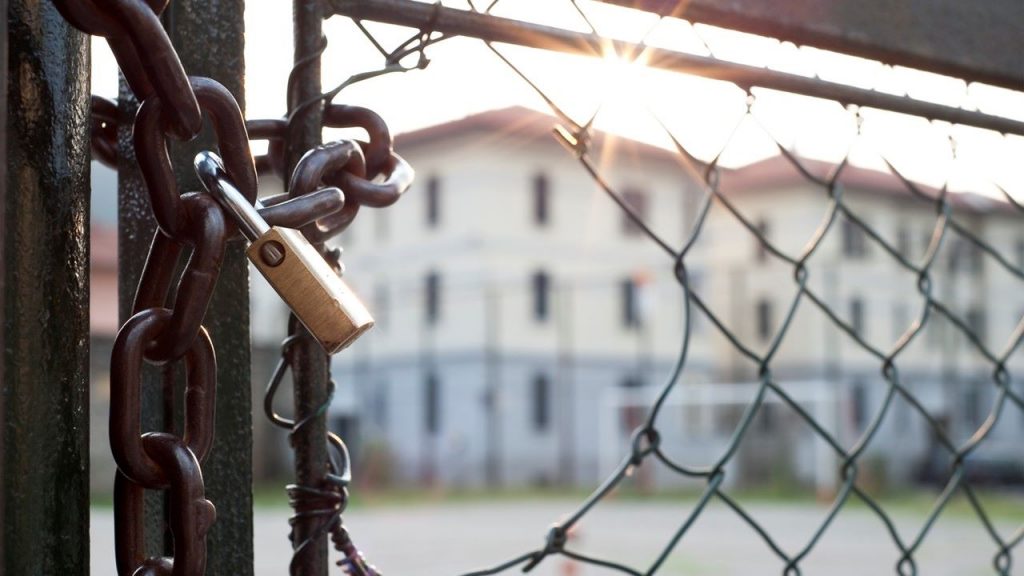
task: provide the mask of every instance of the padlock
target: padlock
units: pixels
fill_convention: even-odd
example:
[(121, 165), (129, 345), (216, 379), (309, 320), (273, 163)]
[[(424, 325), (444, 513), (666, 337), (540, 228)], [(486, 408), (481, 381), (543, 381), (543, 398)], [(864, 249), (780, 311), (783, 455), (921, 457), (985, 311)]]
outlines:
[(250, 244), (246, 252), (249, 259), (299, 319), (330, 355), (345, 348), (374, 325), (373, 318), (365, 306), (322, 256), (298, 230), (280, 227), (271, 227), (257, 212), (258, 205), (253, 207), (229, 179), (218, 156), (210, 152), (200, 152), (195, 159), (195, 169), (206, 190), (215, 197), (236, 222)]

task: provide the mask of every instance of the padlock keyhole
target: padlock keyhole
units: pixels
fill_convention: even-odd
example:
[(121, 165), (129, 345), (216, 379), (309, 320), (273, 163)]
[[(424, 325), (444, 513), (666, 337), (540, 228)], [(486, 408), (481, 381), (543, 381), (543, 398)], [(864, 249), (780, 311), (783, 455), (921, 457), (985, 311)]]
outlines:
[(281, 264), (285, 257), (285, 249), (279, 242), (271, 240), (264, 243), (260, 248), (260, 257), (267, 266), (275, 267)]

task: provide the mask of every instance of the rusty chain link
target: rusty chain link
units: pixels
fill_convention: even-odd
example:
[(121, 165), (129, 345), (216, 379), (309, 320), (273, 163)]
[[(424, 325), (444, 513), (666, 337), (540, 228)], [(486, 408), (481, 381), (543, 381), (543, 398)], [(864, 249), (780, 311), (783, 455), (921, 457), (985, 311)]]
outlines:
[[(72, 25), (89, 34), (106, 38), (129, 87), (141, 103), (134, 121), (133, 144), (157, 226), (133, 305), (133, 316), (120, 328), (112, 351), (110, 441), (118, 471), (115, 482), (115, 543), (118, 574), (146, 576), (197, 576), (205, 573), (206, 535), (216, 516), (214, 505), (206, 499), (201, 466), (213, 443), (216, 390), (216, 362), (213, 344), (202, 323), (214, 291), (228, 241), (238, 229), (211, 195), (179, 192), (167, 150), (167, 137), (188, 141), (199, 134), (205, 117), (211, 121), (228, 180), (253, 204), (257, 199), (258, 173), (274, 172), (284, 177), (284, 142), (288, 120), (246, 120), (232, 94), (211, 78), (188, 77), (159, 19), (169, 0), (53, 0), (57, 8)], [(319, 247), (350, 225), (361, 205), (383, 207), (394, 203), (411, 182), (413, 170), (392, 151), (390, 132), (381, 117), (365, 108), (329, 105), (324, 116), (324, 127), (361, 127), (370, 135), (367, 142), (341, 140), (310, 151), (293, 177), (291, 192), (267, 198), (258, 211), (268, 224), (302, 229)], [(322, 519), (321, 535), (330, 534), (347, 573), (365, 576), (376, 574), (357, 550), (341, 521), (351, 477), (347, 449), (341, 439), (333, 434), (327, 439), (334, 452), (324, 486), (288, 486), (297, 518), (313, 515)], [(185, 371), (185, 424), (182, 436), (167, 432), (145, 432), (141, 428), (141, 375), (144, 363), (167, 366), (184, 361)], [(145, 557), (143, 494), (146, 489), (169, 492), (169, 526), (173, 541), (173, 555), (166, 557)], [(91, 142), (94, 158), (110, 167), (117, 164), (117, 102), (92, 96)], [(272, 407), (273, 393), (290, 361), (287, 351), (298, 324), (293, 315), (280, 372), (268, 393), (267, 405)], [(269, 140), (269, 154), (253, 158), (250, 140)], [(272, 421), (296, 431), (309, 419), (295, 423), (271, 414)], [(177, 262), (186, 246), (192, 254), (180, 275), (176, 275)], [(330, 264), (340, 273), (340, 249), (331, 249)], [(163, 307), (175, 283), (172, 308)], [(295, 542), (296, 555), (307, 545)]]

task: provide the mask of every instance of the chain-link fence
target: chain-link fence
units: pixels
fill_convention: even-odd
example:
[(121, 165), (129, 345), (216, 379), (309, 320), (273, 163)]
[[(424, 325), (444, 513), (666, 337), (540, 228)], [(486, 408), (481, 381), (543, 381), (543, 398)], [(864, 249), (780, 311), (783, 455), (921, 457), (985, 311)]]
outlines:
[[(700, 56), (648, 45), (647, 37), (671, 17), (648, 15), (648, 34), (634, 42), (607, 40), (592, 20), (593, 5), (570, 0), (564, 5), (577, 14), (576, 33), (490, 16), (507, 3), (497, 1), (453, 8), (414, 2), (331, 2), (337, 13), (350, 17), (386, 61), (382, 70), (355, 76), (340, 87), (381, 73), (426, 67), (431, 45), (459, 35), (478, 37), (499, 60), (533, 89), (560, 120), (554, 134), (587, 174), (664, 255), (664, 265), (672, 270), (685, 303), (682, 342), (674, 369), (632, 435), (631, 449), (591, 496), (549, 530), (545, 545), (475, 574), (497, 574), (517, 567), (527, 571), (555, 554), (627, 574), (656, 574), (712, 501), (728, 507), (772, 550), (780, 563), (763, 571), (796, 576), (841, 512), (858, 502), (870, 509), (898, 552), (897, 575), (918, 574), (916, 555), (952, 499), (964, 497), (992, 542), (992, 572), (1003, 575), (1016, 574), (1012, 559), (1024, 536), (1024, 526), (1013, 532), (1000, 531), (973, 483), (972, 457), (1002, 423), (1018, 421), (1024, 408), (1024, 398), (1014, 376), (1014, 355), (1024, 330), (1018, 310), (991, 299), (1005, 298), (1022, 286), (1024, 246), (1018, 239), (1021, 205), (996, 183), (988, 188), (1003, 193), (1003, 198), (955, 193), (947, 182), (931, 188), (912, 180), (877, 144), (907, 121), (877, 108), (938, 120), (913, 119), (931, 130), (930, 146), (944, 149), (944, 164), (925, 169), (947, 174), (956, 168), (978, 138), (1002, 147), (1013, 138), (984, 131), (1019, 132), (1019, 123), (960, 108), (821, 80), (818, 69), (798, 76), (735, 63), (690, 25)], [(579, 117), (565, 111), (574, 106), (546, 89), (544, 76), (515, 60), (520, 53), (509, 43), (600, 56), (611, 53), (628, 67), (635, 61), (731, 82), (746, 94), (739, 114), (718, 121), (721, 137), (713, 150), (684, 122), (654, 118), (678, 154), (680, 180), (694, 179), (703, 185), (703, 200), (682, 244), (657, 231), (620, 190), (590, 146), (602, 105)], [(785, 407), (838, 461), (837, 485), (826, 514), (802, 547), (786, 547), (725, 484), (726, 468), (753, 434), (751, 424), (769, 405)], [(575, 551), (567, 535), (640, 467), (660, 467), (704, 483), (699, 499), (672, 534), (650, 535), (665, 542), (661, 552), (645, 566), (625, 565), (618, 559)], [(880, 377), (879, 402), (858, 408), (863, 425), (851, 444), (832, 426), (821, 423), (787, 385), (786, 369), (776, 370), (781, 349), (797, 337), (798, 315), (821, 313), (846, 347), (866, 359)], [(662, 432), (663, 413), (688, 368), (693, 338), (718, 338), (757, 380), (747, 401), (742, 404), (727, 444), (712, 462), (696, 465), (675, 456), (669, 444), (676, 434)], [(943, 486), (922, 524), (913, 530), (897, 526), (886, 506), (864, 482), (862, 463), (874, 442), (899, 442), (899, 436), (879, 437), (879, 429), (894, 419), (922, 418), (945, 465), (933, 474)], [(727, 318), (704, 283), (691, 283), (691, 266), (712, 221), (730, 223), (729, 242), (758, 245), (760, 262), (786, 270), (787, 299), (775, 319), (756, 302), (747, 302), (741, 318)], [(764, 141), (783, 158), (782, 167), (802, 181), (807, 204), (817, 206), (820, 220), (797, 239), (772, 229), (745, 209), (722, 161), (746, 140)], [(851, 277), (869, 272), (856, 259), (868, 251), (892, 265), (883, 282), (896, 282), (910, 306), (893, 320), (900, 325), (891, 341), (867, 335), (863, 327), (863, 302), (847, 307), (821, 287), (821, 248), (828, 243), (838, 243)], [(985, 374), (984, 380), (961, 381), (965, 372), (946, 373), (945, 384), (967, 392), (951, 405), (969, 401), (980, 418), (958, 429), (928, 398), (935, 393), (902, 368), (920, 365), (925, 332), (940, 332), (954, 340), (974, 372)], [(869, 207), (887, 201), (846, 182), (864, 148), (885, 171), (888, 185), (902, 190), (901, 201), (923, 207), (907, 213), (927, 214), (926, 238), (918, 244), (903, 227), (884, 229)], [(806, 109), (824, 105), (841, 118), (832, 127), (802, 124), (806, 132), (833, 132), (832, 150), (840, 149), (831, 162), (812, 161), (794, 150), (793, 138), (776, 136), (778, 126), (801, 124)], [(386, 47), (363, 19), (388, 22), (418, 29), (398, 47)], [(820, 100), (799, 100), (782, 114), (771, 108), (780, 96), (778, 91), (814, 96)], [(712, 324), (713, 335), (692, 333), (695, 319)], [(691, 107), (687, 94), (673, 94), (670, 106)], [(983, 130), (963, 129), (958, 123), (976, 125)], [(828, 375), (837, 386), (842, 372)], [(974, 173), (972, 183), (989, 175)], [(884, 127), (872, 138), (873, 125)], [(940, 363), (933, 349), (930, 362)], [(642, 95), (634, 93), (637, 109)]]

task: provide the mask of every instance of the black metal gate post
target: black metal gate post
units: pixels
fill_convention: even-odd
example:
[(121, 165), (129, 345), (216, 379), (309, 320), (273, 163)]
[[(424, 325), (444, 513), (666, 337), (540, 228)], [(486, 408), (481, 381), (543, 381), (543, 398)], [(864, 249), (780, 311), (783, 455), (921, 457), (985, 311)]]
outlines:
[[(156, 223), (151, 211), (148, 194), (136, 163), (131, 129), (139, 105), (122, 76), (119, 80), (118, 141), (118, 241), (118, 272), (119, 326), (131, 317), (134, 297), (149, 250), (149, 244), (156, 229)], [(142, 429), (147, 430), (166, 430), (165, 397), (164, 383), (169, 376), (150, 366), (144, 366), (140, 391), (142, 402)], [(146, 550), (149, 555), (162, 554), (165, 550), (165, 523), (163, 517), (163, 495), (154, 491), (146, 491), (144, 499), (147, 512), (145, 523)]]
[(3, 82), (5, 86), (4, 177), (0, 183), (0, 314), (2, 341), (0, 355), (0, 513), (0, 574), (12, 576), (89, 574), (88, 443), (89, 288), (88, 283), (89, 141), (89, 51), (87, 38), (67, 24), (50, 1), (9, 0), (2, 3), (6, 16)]
[[(203, 467), (207, 496), (217, 507), (217, 519), (207, 537), (208, 558), (206, 574), (210, 576), (249, 576), (253, 575), (252, 480), (252, 399), (248, 260), (245, 256), (243, 242), (229, 242), (214, 295), (204, 323), (210, 333), (217, 351), (217, 393), (215, 443)], [(169, 5), (165, 18), (166, 27), (188, 74), (213, 78), (224, 85), (235, 96), (244, 112), (244, 0), (176, 0)], [(199, 190), (201, 186), (193, 168), (193, 159), (198, 151), (214, 147), (213, 131), (207, 127), (199, 138), (188, 143), (172, 145), (171, 158), (181, 191)]]
[[(249, 336), (249, 286), (247, 262), (241, 242), (229, 243), (216, 289), (204, 322), (217, 350), (218, 372), (215, 443), (203, 467), (207, 497), (217, 506), (217, 519), (207, 536), (209, 575), (231, 574), (252, 575), (252, 489), (251, 360)], [(227, 87), (244, 108), (244, 0), (177, 0), (170, 3), (162, 19), (188, 74), (213, 78)], [(131, 131), (137, 104), (122, 80), (119, 141), (119, 292), (121, 321), (127, 320), (155, 226), (147, 193), (136, 166)], [(144, 394), (143, 417), (145, 429), (166, 430), (173, 397), (162, 383), (167, 375), (148, 369), (142, 389)], [(209, 126), (199, 137), (189, 143), (170, 142), (171, 158), (179, 188), (182, 192), (201, 189), (191, 164), (196, 152), (216, 146)], [(163, 529), (161, 494), (147, 492), (147, 552), (155, 553), (168, 546)]]
[[(296, 483), (301, 486), (318, 487), (323, 482), (327, 469), (326, 422), (323, 414), (313, 416), (328, 399), (328, 358), (319, 343), (300, 325), (299, 330), (303, 336), (292, 346), (292, 368), (294, 392), (295, 420), (304, 424), (295, 430), (291, 438), (295, 455)], [(296, 112), (292, 107), (314, 102), (296, 113), (289, 125), (286, 153), (287, 175), (291, 172), (297, 162), (306, 151), (321, 143), (323, 103), (316, 99), (321, 93), (321, 71), (319, 54), (322, 50), (322, 31), (323, 9), (320, 0), (294, 0), (294, 61), (297, 67), (294, 72), (293, 93), (288, 94), (289, 114)], [(327, 537), (323, 534), (305, 548), (294, 561), (297, 571), (292, 573), (302, 576), (319, 576), (327, 573)], [(293, 546), (315, 536), (320, 519), (312, 516), (298, 519), (293, 526)]]

